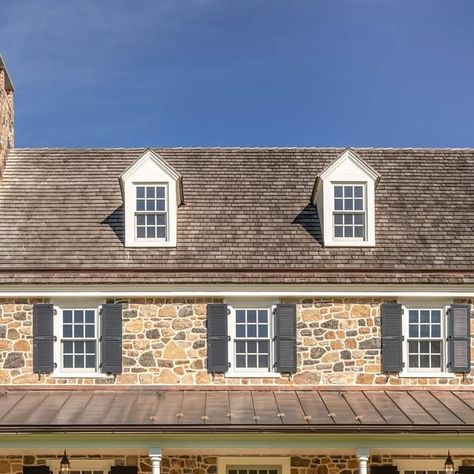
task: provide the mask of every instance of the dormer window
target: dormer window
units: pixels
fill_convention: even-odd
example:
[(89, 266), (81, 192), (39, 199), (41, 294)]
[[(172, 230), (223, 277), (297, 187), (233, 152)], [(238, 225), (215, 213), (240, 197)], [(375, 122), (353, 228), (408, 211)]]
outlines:
[(179, 205), (184, 204), (181, 175), (168, 164), (163, 158), (152, 151), (148, 150), (124, 172), (120, 179), (124, 204), (125, 236), (125, 247), (176, 247), (177, 241), (177, 222)]
[(168, 212), (167, 201), (167, 187), (164, 183), (160, 185), (136, 185), (136, 211), (135, 215), (136, 223), (136, 239), (159, 239), (163, 241), (167, 241), (167, 230), (168, 226), (167, 221)]
[(366, 221), (364, 184), (333, 184), (334, 194), (334, 239), (355, 239), (364, 240), (366, 233)]
[(354, 247), (375, 246), (375, 188), (380, 178), (377, 172), (357, 156), (352, 150), (348, 149), (344, 152), (318, 176), (313, 189), (312, 201), (317, 207), (322, 233), (324, 246)]

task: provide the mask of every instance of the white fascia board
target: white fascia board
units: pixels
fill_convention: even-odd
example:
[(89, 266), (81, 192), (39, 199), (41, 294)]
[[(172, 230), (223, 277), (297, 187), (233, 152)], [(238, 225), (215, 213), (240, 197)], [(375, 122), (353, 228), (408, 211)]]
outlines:
[(0, 298), (39, 298), (43, 297), (52, 298), (115, 298), (126, 297), (133, 298), (154, 297), (158, 298), (205, 297), (238, 298), (301, 298), (334, 297), (413, 298), (474, 298), (474, 285), (339, 285), (276, 284), (272, 285), (210, 285), (182, 285), (174, 284), (152, 285), (118, 285), (114, 284), (82, 285), (34, 285), (16, 284), (14, 285), (0, 285)]

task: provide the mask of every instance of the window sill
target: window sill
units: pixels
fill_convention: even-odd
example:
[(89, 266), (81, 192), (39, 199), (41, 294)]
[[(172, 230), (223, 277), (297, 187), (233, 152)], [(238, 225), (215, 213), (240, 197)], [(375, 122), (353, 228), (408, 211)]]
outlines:
[(332, 240), (330, 241), (324, 242), (324, 246), (327, 247), (373, 247), (375, 246), (375, 242), (369, 241), (364, 241), (346, 240), (348, 241), (342, 240), (338, 241)]
[(399, 373), (399, 377), (402, 378), (454, 378), (455, 374), (453, 373), (441, 372), (401, 372), (403, 373)]
[(278, 378), (282, 375), (280, 373), (270, 372), (229, 372), (225, 373), (225, 378)]
[(57, 378), (94, 378), (99, 379), (111, 377), (109, 375), (102, 373), (87, 372), (83, 373), (77, 372), (53, 372), (50, 377)]

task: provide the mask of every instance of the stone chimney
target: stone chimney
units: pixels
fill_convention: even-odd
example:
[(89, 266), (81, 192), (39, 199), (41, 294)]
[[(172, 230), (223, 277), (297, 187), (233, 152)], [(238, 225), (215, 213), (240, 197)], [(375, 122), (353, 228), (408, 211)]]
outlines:
[(13, 98), (14, 89), (4, 62), (0, 54), (0, 178), (1, 178), (5, 164), (7, 151), (10, 148), (14, 147), (14, 121)]

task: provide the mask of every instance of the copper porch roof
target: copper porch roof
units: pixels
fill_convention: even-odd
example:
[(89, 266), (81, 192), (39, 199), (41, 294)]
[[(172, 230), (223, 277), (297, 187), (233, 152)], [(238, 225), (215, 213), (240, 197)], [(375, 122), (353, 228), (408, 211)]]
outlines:
[(358, 156), (382, 175), (376, 191), (376, 247), (329, 248), (322, 245), (318, 212), (310, 200), (315, 178), (344, 150), (327, 148), (190, 148), (153, 149), (182, 175), (186, 204), (178, 210), (178, 243), (176, 248), (125, 248), (123, 244), (123, 208), (118, 177), (143, 154), (144, 149), (11, 149), (0, 186), (0, 283), (82, 282), (89, 283), (197, 283), (347, 283), (473, 283), (474, 276), (474, 149), (354, 149)]
[(322, 388), (214, 387), (198, 388), (148, 387), (84, 387), (32, 388), (4, 387), (0, 395), (0, 432), (41, 432), (45, 431), (104, 432), (254, 432), (358, 432), (362, 433), (393, 432), (474, 432), (474, 389), (441, 387), (387, 388), (373, 387), (363, 388)]

